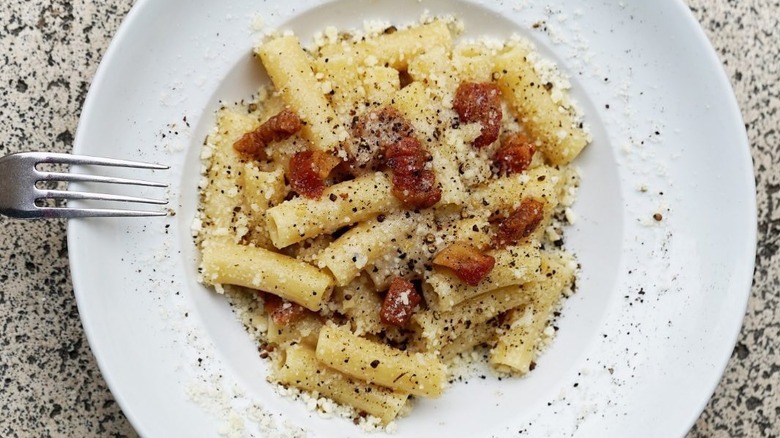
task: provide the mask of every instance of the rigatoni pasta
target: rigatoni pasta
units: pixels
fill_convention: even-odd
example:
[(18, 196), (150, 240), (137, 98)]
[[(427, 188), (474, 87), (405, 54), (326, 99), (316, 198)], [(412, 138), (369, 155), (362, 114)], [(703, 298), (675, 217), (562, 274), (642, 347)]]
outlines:
[(311, 143), (313, 148), (321, 150), (332, 150), (338, 148), (340, 143), (346, 138), (347, 134), (344, 128), (339, 124), (333, 109), (325, 97), (314, 76), (311, 64), (307, 55), (301, 47), (297, 38), (293, 36), (283, 36), (274, 39), (258, 47), (257, 52), (266, 67), (266, 70), (287, 104), (296, 109), (297, 113), (305, 123), (302, 133)]
[(449, 311), (455, 306), (467, 300), (504, 287), (528, 283), (541, 275), (540, 268), (539, 251), (530, 244), (524, 246), (505, 248), (487, 253), (495, 259), (495, 264), (491, 272), (487, 275), (475, 286), (462, 282), (451, 269), (436, 267), (427, 275), (424, 290), (429, 306), (433, 309), (439, 311)]
[(528, 60), (528, 49), (519, 44), (496, 57), (494, 70), (498, 78), (497, 82), (506, 96), (510, 97), (513, 109), (522, 117), (529, 132), (540, 140), (541, 149), (546, 159), (556, 166), (570, 163), (588, 143), (587, 133), (577, 127), (570, 109), (564, 103), (554, 101), (546, 88), (546, 84), (535, 71), (532, 64)]
[(317, 344), (316, 355), (320, 362), (353, 377), (360, 378), (370, 383), (376, 383), (403, 393), (429, 397), (437, 397), (442, 393), (446, 380), (446, 367), (434, 354), (405, 351), (355, 335), (348, 331), (331, 326), (326, 326), (321, 330)]
[(290, 33), (266, 38), (255, 50), (274, 85), (263, 88), (255, 101), (219, 110), (216, 130), (207, 138), (202, 155), (205, 166), (200, 212), (196, 226), (202, 282), (252, 305), (251, 327), (260, 334), (261, 354), (274, 362), (269, 380), (281, 385), (316, 393), (353, 408), (356, 420), (367, 414), (388, 425), (414, 398), (438, 398), (447, 388), (455, 357), (484, 347), (484, 355), (497, 372), (519, 375), (528, 373), (552, 334), (550, 323), (563, 298), (572, 289), (578, 264), (562, 247), (561, 234), (579, 177), (569, 165), (590, 140), (575, 108), (553, 81), (544, 83), (531, 60), (532, 45), (515, 37), (504, 43), (459, 40), (453, 20), (435, 19), (423, 23), (354, 37), (333, 31), (309, 49)]
[(317, 359), (314, 351), (302, 345), (293, 345), (283, 351), (282, 363), (275, 369), (275, 377), (279, 382), (310, 391), (315, 391), (338, 402), (353, 406), (361, 411), (380, 418), (384, 422), (389, 422), (396, 417), (409, 397), (407, 393), (396, 392), (381, 386), (368, 383), (360, 379), (351, 377), (323, 366)]
[(340, 286), (344, 286), (357, 276), (369, 264), (373, 264), (392, 250), (392, 245), (406, 238), (417, 226), (420, 220), (419, 214), (407, 212), (400, 212), (383, 217), (381, 221), (376, 218), (364, 221), (352, 228), (322, 251), (318, 257), (318, 266), (325, 269), (336, 279), (336, 283)]
[(331, 233), (341, 228), (397, 209), (400, 202), (390, 194), (391, 182), (383, 172), (378, 172), (333, 185), (327, 189), (321, 198), (314, 200), (300, 197), (289, 200), (269, 209), (266, 213), (266, 227), (276, 248), (283, 248), (293, 244), (324, 233)]
[(261, 248), (244, 245), (216, 242), (202, 246), (202, 273), (204, 280), (214, 284), (231, 284), (269, 292), (296, 303), (310, 310), (319, 310), (322, 301), (327, 298), (333, 286), (332, 278), (311, 265), (291, 257)]

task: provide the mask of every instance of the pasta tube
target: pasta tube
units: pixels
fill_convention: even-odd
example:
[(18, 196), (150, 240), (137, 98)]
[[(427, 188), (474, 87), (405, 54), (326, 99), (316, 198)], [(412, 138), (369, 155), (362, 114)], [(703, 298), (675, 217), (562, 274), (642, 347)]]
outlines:
[(431, 308), (440, 311), (447, 311), (466, 300), (506, 286), (523, 284), (535, 279), (539, 274), (539, 250), (528, 245), (516, 246), (487, 252), (495, 258), (495, 265), (492, 271), (476, 286), (471, 286), (463, 282), (448, 269), (439, 267), (435, 267), (427, 277), (423, 289), (426, 300)]
[(528, 59), (528, 50), (520, 46), (516, 46), (495, 58), (495, 72), (498, 76), (497, 83), (517, 114), (531, 134), (542, 141), (541, 149), (545, 156), (553, 165), (564, 165), (570, 163), (579, 154), (589, 141), (587, 134), (576, 124), (570, 111), (554, 99)]
[(320, 332), (316, 353), (317, 359), (328, 366), (354, 377), (399, 391), (426, 397), (437, 397), (442, 393), (446, 380), (446, 367), (435, 355), (420, 353), (410, 353), (360, 337), (332, 325), (326, 325)]
[(291, 345), (285, 351), (283, 363), (273, 373), (272, 378), (279, 382), (304, 390), (317, 392), (340, 403), (353, 407), (359, 411), (364, 411), (379, 418), (386, 424), (393, 420), (398, 414), (408, 398), (408, 394), (393, 391), (389, 389), (359, 380), (323, 366), (317, 360), (314, 350), (301, 345)]
[(337, 285), (344, 286), (357, 276), (367, 265), (372, 263), (392, 250), (395, 243), (403, 239), (417, 226), (419, 215), (406, 212), (387, 216), (380, 221), (376, 219), (366, 220), (350, 230), (335, 241), (318, 256), (318, 265), (323, 268), (327, 268), (336, 280)]
[(266, 224), (272, 241), (275, 247), (282, 248), (323, 233), (330, 233), (344, 226), (363, 221), (400, 207), (400, 202), (392, 195), (390, 179), (381, 171), (327, 187), (322, 196), (316, 200), (300, 197), (290, 200), (269, 209), (266, 213)]
[(454, 307), (450, 312), (437, 312), (429, 310), (415, 314), (412, 319), (418, 330), (425, 349), (440, 348), (481, 324), (508, 310), (528, 302), (530, 298), (528, 293), (522, 286), (510, 286), (498, 289), (470, 299)]
[(315, 267), (307, 263), (266, 249), (235, 244), (227, 244), (216, 242), (204, 242), (202, 249), (202, 273), (204, 281), (208, 284), (233, 284), (274, 294), (314, 311), (319, 310), (321, 302), (330, 294), (333, 287), (332, 278)]
[[(389, 34), (383, 34), (376, 37), (364, 40), (351, 47), (356, 61), (371, 65), (386, 65), (398, 70), (406, 69), (410, 60), (426, 51), (432, 47), (441, 47), (449, 51), (452, 45), (452, 36), (446, 23), (442, 21), (435, 21), (430, 23), (405, 29)], [(341, 42), (321, 48), (321, 57), (327, 57), (337, 54), (343, 53), (344, 49)]]
[(542, 252), (541, 257), (542, 279), (529, 285), (530, 301), (526, 306), (516, 309), (509, 315), (508, 328), (504, 329), (499, 336), (497, 345), (491, 350), (489, 361), (497, 369), (501, 371), (524, 374), (530, 371), (531, 364), (538, 354), (539, 348), (548, 336), (544, 334), (553, 312), (560, 303), (560, 299), (565, 289), (571, 286), (574, 277), (574, 271), (569, 257)]
[(315, 76), (307, 54), (301, 48), (298, 38), (293, 36), (283, 36), (271, 40), (260, 46), (257, 51), (276, 89), (281, 91), (282, 97), (288, 105), (294, 108), (300, 118), (304, 121), (303, 136), (310, 141), (315, 149), (325, 151), (337, 149), (341, 141), (347, 140), (348, 135), (325, 96), (322, 89)]

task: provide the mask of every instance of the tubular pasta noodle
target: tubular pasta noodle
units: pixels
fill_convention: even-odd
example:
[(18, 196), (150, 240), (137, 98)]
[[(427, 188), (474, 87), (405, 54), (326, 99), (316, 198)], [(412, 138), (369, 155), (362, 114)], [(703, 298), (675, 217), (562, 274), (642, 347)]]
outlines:
[(389, 34), (383, 34), (373, 38), (361, 41), (351, 46), (347, 43), (337, 43), (325, 46), (320, 49), (321, 58), (329, 57), (344, 52), (344, 45), (352, 50), (356, 62), (372, 65), (387, 65), (397, 70), (403, 70), (407, 68), (409, 60), (424, 52), (431, 47), (442, 47), (448, 50), (452, 47), (452, 36), (445, 22), (438, 20), (428, 24), (412, 27)]
[(283, 363), (273, 373), (272, 378), (280, 383), (287, 384), (305, 390), (318, 392), (340, 403), (346, 404), (380, 418), (385, 424), (393, 420), (397, 415), (408, 399), (408, 394), (401, 393), (348, 376), (322, 365), (316, 358), (314, 350), (301, 345), (292, 345), (285, 350)]
[(542, 150), (545, 156), (554, 165), (564, 165), (570, 163), (583, 149), (589, 141), (588, 136), (575, 121), (568, 109), (560, 103), (555, 101), (531, 63), (527, 61), (528, 51), (519, 45), (495, 58), (495, 72), (498, 76), (497, 83), (505, 96), (511, 97), (510, 101), (515, 112), (521, 116), (525, 127), (530, 131), (532, 135), (542, 141)]
[(331, 277), (309, 264), (287, 256), (261, 248), (216, 242), (202, 246), (202, 265), (204, 281), (209, 284), (231, 284), (259, 290), (274, 294), (314, 311), (319, 310), (321, 302), (327, 298), (333, 287), (333, 281)]
[(353, 228), (335, 241), (318, 256), (318, 267), (327, 269), (336, 280), (337, 285), (344, 286), (357, 276), (367, 265), (371, 264), (392, 250), (392, 246), (386, 244), (394, 244), (405, 238), (417, 226), (418, 214), (405, 213), (398, 213), (384, 217), (381, 221), (375, 218), (363, 222)]
[(488, 292), (465, 301), (454, 307), (450, 311), (440, 312), (429, 310), (415, 314), (413, 319), (423, 343), (424, 349), (429, 350), (438, 348), (451, 342), (462, 335), (470, 331), (473, 327), (481, 324), (508, 310), (529, 302), (530, 298), (525, 287), (513, 285)]
[(446, 380), (446, 366), (433, 354), (407, 352), (357, 336), (348, 331), (327, 324), (320, 332), (316, 353), (317, 359), (328, 366), (348, 375), (401, 392), (428, 397), (437, 397), (442, 393)]
[(266, 214), (266, 225), (275, 248), (283, 248), (297, 242), (325, 233), (331, 233), (344, 226), (350, 225), (376, 216), (381, 213), (389, 212), (400, 207), (400, 203), (391, 193), (391, 183), (388, 177), (381, 171), (328, 187), (320, 198), (316, 200), (300, 197), (285, 202), (268, 210)]
[(554, 310), (560, 301), (561, 294), (572, 285), (574, 271), (571, 260), (564, 256), (541, 253), (541, 266), (543, 275), (541, 280), (529, 285), (530, 299), (528, 304), (511, 312), (508, 318), (507, 327), (499, 335), (497, 345), (491, 350), (489, 361), (497, 370), (511, 373), (524, 374), (530, 371), (531, 364), (538, 354), (539, 349), (548, 337), (545, 332)]
[(423, 291), (430, 307), (439, 311), (448, 311), (457, 305), (469, 299), (500, 288), (513, 285), (524, 284), (538, 277), (540, 264), (539, 257), (539, 250), (528, 245), (523, 246), (516, 246), (489, 252), (495, 259), (495, 268), (476, 286), (470, 286), (460, 281), (449, 269), (436, 267), (426, 278)]
[(312, 70), (312, 66), (307, 54), (303, 51), (297, 38), (293, 36), (283, 36), (271, 40), (262, 45), (257, 49), (257, 53), (277, 89), (280, 90), (285, 102), (297, 111), (298, 115), (305, 123), (303, 133), (316, 149), (324, 151), (337, 149), (342, 141), (346, 140), (347, 136), (346, 130), (340, 125), (333, 109), (327, 100)]

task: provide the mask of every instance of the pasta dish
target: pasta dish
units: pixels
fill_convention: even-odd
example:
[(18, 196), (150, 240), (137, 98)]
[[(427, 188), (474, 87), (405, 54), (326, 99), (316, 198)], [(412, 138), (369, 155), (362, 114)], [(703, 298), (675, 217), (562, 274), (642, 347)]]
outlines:
[(270, 380), (286, 387), (320, 395), (388, 425), (415, 397), (436, 398), (446, 389), (453, 359), (481, 347), (495, 372), (522, 375), (534, 369), (536, 359), (554, 335), (553, 321), (563, 299), (573, 288), (578, 263), (563, 248), (562, 227), (574, 217), (570, 209), (580, 177), (570, 164), (591, 140), (567, 92), (569, 85), (551, 62), (541, 59), (529, 42), (517, 37), (500, 42), (483, 39), (454, 41), (460, 30), (456, 20), (431, 19), (415, 25), (346, 34), (329, 27), (306, 50), (293, 33), (268, 36), (254, 51), (272, 82), (249, 101), (219, 109), (216, 126), (203, 147), (204, 170), (199, 217), (196, 222), (201, 281), (229, 297), (271, 364)]

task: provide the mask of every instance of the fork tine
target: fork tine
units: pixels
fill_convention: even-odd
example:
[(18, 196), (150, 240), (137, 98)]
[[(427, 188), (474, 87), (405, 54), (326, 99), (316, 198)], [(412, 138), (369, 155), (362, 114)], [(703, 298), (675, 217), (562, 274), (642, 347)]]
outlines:
[(39, 204), (42, 200), (62, 200), (109, 201), (162, 205), (168, 204), (167, 200), (103, 193), (95, 193), (65, 190), (41, 190), (35, 185), (40, 181), (49, 181), (111, 183), (138, 185), (161, 188), (167, 187), (167, 184), (142, 180), (75, 173), (44, 172), (35, 169), (36, 165), (43, 163), (77, 165), (100, 165), (159, 170), (169, 169), (170, 166), (133, 161), (54, 153), (24, 152), (0, 157), (0, 185), (7, 189), (0, 191), (0, 213), (7, 216), (28, 219), (39, 218), (123, 217), (146, 216), (165, 216), (176, 214), (168, 209), (155, 211), (128, 209), (106, 208), (79, 208), (75, 206), (64, 207)]
[(166, 211), (153, 211), (133, 210), (111, 209), (79, 208), (55, 207), (45, 207), (37, 209), (43, 218), (65, 218), (69, 219), (74, 218), (105, 217), (135, 217), (158, 216), (166, 216), (170, 213)]
[(171, 168), (166, 165), (127, 160), (114, 159), (90, 156), (82, 155), (76, 155), (60, 153), (42, 153), (33, 152), (24, 154), (35, 158), (38, 163), (61, 163), (73, 165), (100, 165), (120, 167), (126, 167), (163, 170)]
[(110, 183), (134, 185), (154, 187), (167, 187), (169, 184), (141, 180), (102, 176), (70, 173), (46, 172), (41, 172), (40, 174), (41, 180), (54, 181), (79, 182), (87, 182)]
[(39, 198), (46, 198), (72, 200), (100, 200), (109, 201), (132, 202), (151, 204), (163, 205), (168, 203), (168, 201), (149, 198), (110, 194), (83, 192), (75, 192), (64, 190), (41, 190)]

